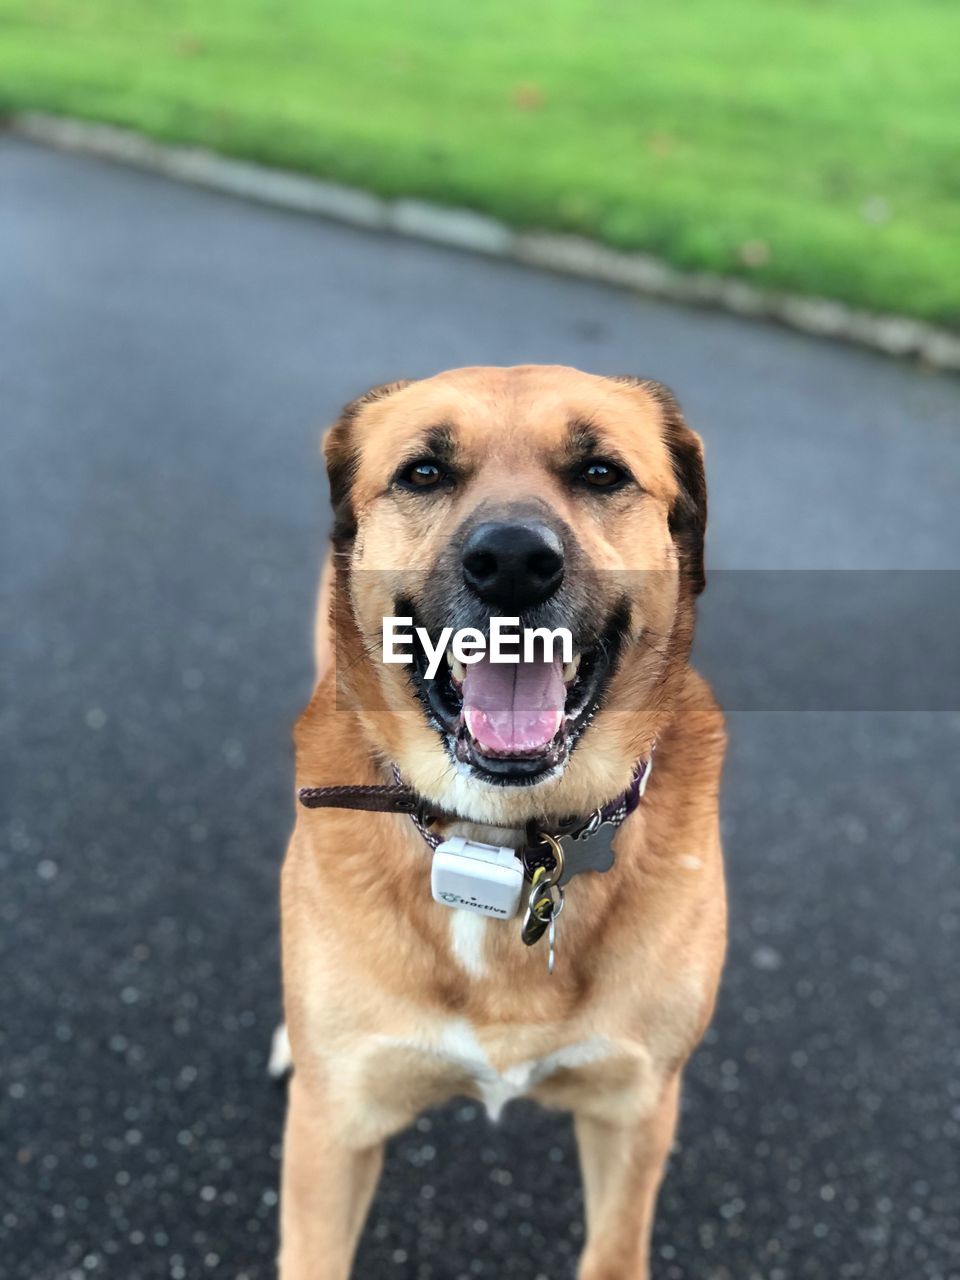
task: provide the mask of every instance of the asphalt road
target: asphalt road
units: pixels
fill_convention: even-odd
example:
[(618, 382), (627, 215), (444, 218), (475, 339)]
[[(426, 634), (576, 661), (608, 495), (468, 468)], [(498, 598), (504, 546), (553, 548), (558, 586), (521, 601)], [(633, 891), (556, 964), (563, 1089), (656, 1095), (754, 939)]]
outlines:
[[(291, 817), (289, 727), (310, 686), (310, 609), (328, 515), (316, 447), (319, 428), (345, 399), (372, 382), (472, 362), (564, 361), (599, 371), (652, 373), (674, 386), (707, 441), (712, 500), (710, 564), (729, 568), (958, 569), (960, 382), (741, 320), (639, 300), (621, 292), (266, 210), (133, 172), (0, 138), (0, 455), (3, 635), (0, 1052), (0, 1271), (10, 1279), (271, 1276), (283, 1095), (264, 1078), (270, 1033), (278, 1014), (276, 875)], [(734, 711), (724, 809), (732, 903), (731, 956), (716, 1022), (689, 1070), (681, 1133), (662, 1199), (655, 1240), (656, 1280), (922, 1280), (960, 1277), (960, 810), (957, 713)], [(568, 1280), (582, 1236), (581, 1201), (568, 1122), (516, 1103), (497, 1128), (465, 1103), (428, 1116), (394, 1143), (357, 1263), (362, 1278)], [(751, 624), (725, 611), (735, 641)]]

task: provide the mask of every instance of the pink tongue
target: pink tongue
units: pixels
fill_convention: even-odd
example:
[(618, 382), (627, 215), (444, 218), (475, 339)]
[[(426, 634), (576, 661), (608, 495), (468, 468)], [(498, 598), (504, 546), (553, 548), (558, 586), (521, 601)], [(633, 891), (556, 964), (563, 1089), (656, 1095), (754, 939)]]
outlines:
[(485, 655), (480, 661), (466, 666), (463, 688), (463, 709), (468, 729), (482, 751), (512, 755), (536, 752), (546, 746), (555, 736), (562, 722), (566, 692), (560, 662), (493, 663)]

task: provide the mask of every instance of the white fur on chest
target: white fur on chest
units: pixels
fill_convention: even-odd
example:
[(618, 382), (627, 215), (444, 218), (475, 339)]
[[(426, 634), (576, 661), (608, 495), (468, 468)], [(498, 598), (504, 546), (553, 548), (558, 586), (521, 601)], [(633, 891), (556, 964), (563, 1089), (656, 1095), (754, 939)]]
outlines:
[[(486, 953), (487, 928), (490, 921), (485, 917), (462, 909), (451, 911), (451, 949), (456, 960), (471, 977), (479, 978), (487, 974)], [(504, 924), (499, 921), (494, 921), (494, 927)]]
[(527, 1094), (540, 1083), (562, 1069), (579, 1067), (598, 1062), (610, 1055), (610, 1043), (603, 1037), (595, 1037), (557, 1049), (544, 1056), (514, 1064), (500, 1071), (494, 1067), (469, 1022), (463, 1019), (452, 1019), (443, 1025), (436, 1038), (427, 1039), (381, 1036), (375, 1038), (379, 1048), (400, 1048), (423, 1054), (431, 1059), (444, 1061), (470, 1076), (491, 1118), (497, 1119), (506, 1103)]

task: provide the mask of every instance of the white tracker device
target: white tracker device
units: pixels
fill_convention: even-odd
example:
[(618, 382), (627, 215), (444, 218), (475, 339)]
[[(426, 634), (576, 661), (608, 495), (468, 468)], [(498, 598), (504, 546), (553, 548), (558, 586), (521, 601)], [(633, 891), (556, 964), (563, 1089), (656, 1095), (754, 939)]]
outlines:
[(448, 906), (495, 918), (508, 919), (517, 914), (524, 881), (523, 868), (515, 850), (454, 837), (443, 842), (435, 850), (432, 863), (431, 886), (434, 900)]

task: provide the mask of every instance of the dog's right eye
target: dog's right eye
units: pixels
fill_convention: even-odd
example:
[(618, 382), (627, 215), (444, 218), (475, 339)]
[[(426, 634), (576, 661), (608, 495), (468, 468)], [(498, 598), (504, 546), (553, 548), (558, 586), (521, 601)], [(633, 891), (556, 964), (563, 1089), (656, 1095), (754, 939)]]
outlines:
[(422, 459), (407, 465), (397, 474), (396, 482), (408, 490), (420, 491), (438, 488), (440, 484), (451, 479), (450, 474), (443, 465), (431, 459)]

